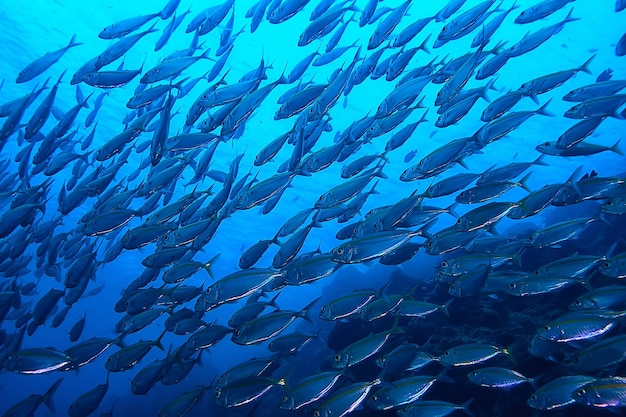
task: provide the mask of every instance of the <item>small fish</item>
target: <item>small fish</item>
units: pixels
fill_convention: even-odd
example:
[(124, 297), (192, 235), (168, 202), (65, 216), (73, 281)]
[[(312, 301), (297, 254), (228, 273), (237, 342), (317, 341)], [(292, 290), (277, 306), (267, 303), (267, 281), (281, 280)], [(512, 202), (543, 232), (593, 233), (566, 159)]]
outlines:
[(529, 383), (534, 386), (536, 381), (532, 378), (526, 377), (517, 371), (505, 368), (495, 367), (489, 367), (487, 368), (482, 368), (468, 373), (468, 379), (475, 384), (486, 387), (495, 388), (509, 388), (524, 383)]
[(83, 44), (76, 41), (76, 34), (74, 34), (71, 39), (68, 45), (58, 50), (50, 52), (28, 64), (18, 75), (16, 79), (16, 83), (24, 83), (34, 78), (44, 72), (61, 58), (70, 48), (81, 45)]

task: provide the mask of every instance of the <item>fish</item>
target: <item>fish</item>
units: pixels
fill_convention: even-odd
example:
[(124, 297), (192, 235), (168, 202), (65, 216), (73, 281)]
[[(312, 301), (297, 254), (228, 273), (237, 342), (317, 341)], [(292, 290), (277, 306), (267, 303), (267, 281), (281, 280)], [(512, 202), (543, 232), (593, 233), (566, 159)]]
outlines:
[(45, 55), (33, 61), (20, 71), (16, 79), (16, 83), (23, 83), (33, 79), (44, 72), (50, 67), (60, 60), (61, 57), (71, 48), (82, 45), (82, 42), (76, 42), (76, 34), (74, 34), (69, 43), (65, 47), (58, 50), (46, 53)]
[(581, 375), (574, 375), (572, 376), (563, 376), (555, 379), (543, 385), (532, 394), (526, 403), (533, 408), (541, 410), (551, 410), (560, 408), (575, 403), (575, 399), (571, 395), (581, 387), (595, 380), (597, 378)]
[(548, 0), (540, 2), (540, 3), (522, 11), (519, 15), (514, 22), (518, 24), (527, 24), (546, 17), (559, 10), (573, 0)]
[(495, 388), (509, 388), (526, 382), (534, 385), (535, 383), (533, 378), (527, 377), (516, 371), (507, 368), (493, 367), (485, 367), (468, 373), (468, 379), (475, 384), (486, 387)]

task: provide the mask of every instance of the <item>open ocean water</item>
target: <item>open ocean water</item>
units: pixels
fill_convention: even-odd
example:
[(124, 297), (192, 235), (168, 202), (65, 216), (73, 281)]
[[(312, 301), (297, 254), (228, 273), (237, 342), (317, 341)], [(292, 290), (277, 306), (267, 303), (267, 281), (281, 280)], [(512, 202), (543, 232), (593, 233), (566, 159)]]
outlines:
[[(0, 235), (0, 412), (4, 415), (67, 415), (312, 416), (444, 415), (415, 405), (441, 399), (467, 408), (449, 412), (479, 416), (579, 416), (623, 414), (626, 398), (624, 315), (626, 296), (621, 280), (626, 274), (623, 214), (626, 210), (625, 160), (622, 154), (625, 110), (624, 18), (614, 1), (393, 1), (180, 1), (173, 14), (166, 13), (164, 1), (29, 0), (28, 5), (1, 1), (0, 146)], [(126, 84), (111, 89), (69, 82), (78, 69), (120, 40), (98, 37), (105, 26), (159, 11), (125, 37), (154, 28), (111, 63), (85, 72), (140, 71)], [(306, 210), (311, 211), (298, 227), (301, 247), (288, 234), (276, 238), (253, 266), (260, 271), (244, 283), (218, 280), (240, 271), (241, 254), (261, 240), (272, 240), (287, 220)], [(173, 146), (176, 136), (201, 132), (202, 121), (225, 107), (204, 104), (191, 122), (190, 114), (210, 86), (215, 91), (238, 85), (248, 88), (229, 100), (230, 116), (209, 133), (181, 138), (201, 142)], [(535, 389), (563, 376), (588, 376), (576, 386), (566, 385), (564, 402), (548, 411), (529, 405)], [(564, 115), (576, 102), (563, 99), (571, 90), (604, 82), (624, 86), (598, 96), (607, 101), (573, 117)], [(403, 118), (392, 124), (379, 109), (405, 76), (424, 79), (421, 92), (388, 111)], [(124, 235), (146, 232), (158, 211), (175, 205), (187, 194), (187, 201), (166, 220), (169, 226), (140, 248), (130, 248)], [(152, 84), (139, 80), (168, 55), (191, 48), (197, 58)], [(339, 58), (287, 80), (301, 61), (317, 51), (321, 55), (339, 30), (344, 30), (335, 49), (349, 47)], [(290, 89), (320, 86), (301, 112), (278, 120), (279, 98)], [(456, 123), (438, 128), (437, 95), (445, 106), (465, 92), (475, 102)], [(33, 61), (68, 44), (74, 35), (77, 43), (30, 80), (16, 82), (19, 73)], [(228, 321), (243, 305), (272, 300), (262, 314), (272, 316), (230, 329)], [(501, 195), (471, 204), (454, 202), (478, 181), (503, 187)], [(334, 320), (321, 317), (341, 296), (353, 301), (355, 290), (367, 295), (351, 315)], [(526, 92), (494, 122), (480, 120), (489, 103), (519, 89)], [(109, 338), (106, 350), (77, 365), (71, 348), (94, 338)], [(583, 141), (556, 147), (556, 140), (575, 124), (593, 119), (599, 123)], [(304, 377), (334, 370), (337, 376), (322, 396), (311, 387), (294, 389)], [(266, 358), (270, 368), (239, 374), (222, 386), (217, 378), (252, 358)], [(521, 12), (540, 3), (561, 4), (554, 13), (525, 24), (514, 22)], [(35, 114), (59, 79), (56, 96), (38, 133), (25, 140)], [(190, 348), (193, 333), (224, 325), (224, 337), (208, 347)], [(380, 368), (380, 358), (409, 343), (417, 344), (399, 369)], [(132, 360), (137, 351), (122, 352), (130, 363), (117, 367), (109, 357), (141, 341), (154, 341), (162, 335), (160, 343)], [(152, 103), (133, 111), (126, 104), (146, 86), (164, 88)], [(405, 46), (393, 46), (405, 28), (438, 12), (443, 19), (431, 19)], [(277, 337), (298, 333), (306, 343), (276, 354), (268, 346)], [(271, 160), (259, 165), (254, 160), (270, 142), (287, 133), (291, 136)], [(126, 300), (134, 295), (136, 312), (161, 311), (141, 326), (128, 321)], [(342, 178), (342, 168), (365, 155), (379, 155), (357, 176)], [(374, 75), (352, 85), (365, 59), (383, 49)], [(432, 184), (465, 173), (477, 174), (439, 197)], [(320, 196), (356, 178), (364, 184), (339, 201)], [(496, 167), (537, 161), (500, 181), (486, 179)], [(588, 293), (604, 289), (611, 294), (583, 310), (569, 304)], [(164, 326), (185, 308), (193, 318), (179, 334)], [(104, 159), (111, 138), (136, 126), (135, 135)], [(225, 11), (215, 28), (194, 38), (192, 20), (206, 18), (202, 32), (221, 10)], [(199, 295), (218, 281), (233, 295), (228, 300)], [(485, 77), (477, 76), (491, 59), (509, 53), (508, 62)], [(365, 204), (345, 223), (335, 219), (367, 192)], [(254, 186), (280, 172), (291, 178), (262, 192)], [(154, 47), (171, 20), (185, 16), (160, 50)], [(401, 146), (390, 146), (392, 136), (421, 120)], [(317, 400), (295, 410), (282, 409), (293, 395)], [(182, 243), (175, 233), (200, 220), (204, 226)], [(476, 35), (504, 13), (508, 13), (489, 40)], [(325, 33), (298, 47), (313, 20)], [(397, 24), (384, 41), (368, 50), (368, 42), (393, 22)], [(469, 32), (438, 45), (438, 38), (466, 24)], [(225, 41), (233, 43), (219, 72), (216, 52)], [(180, 273), (182, 266), (194, 272), (174, 283), (163, 282), (164, 274)], [(552, 32), (527, 52), (524, 41), (553, 27)], [(524, 198), (549, 185), (544, 205)], [(305, 7), (280, 22), (276, 16), (297, 4)], [(567, 231), (555, 232), (549, 226), (577, 218)], [(171, 261), (161, 260), (167, 247), (183, 247)], [(185, 287), (192, 293), (188, 300), (174, 300), (172, 293)], [(163, 265), (149, 269), (144, 259), (156, 253)], [(368, 24), (358, 24), (371, 5), (376, 8)], [(461, 8), (446, 17), (439, 12), (457, 2)], [(324, 4), (331, 7), (320, 18), (308, 19)], [(151, 118), (139, 128), (132, 123), (152, 111)], [(342, 207), (332, 219), (321, 218), (332, 207)], [(450, 143), (465, 143), (456, 152), (442, 150)], [(306, 252), (315, 266), (298, 267)], [(250, 106), (252, 91), (268, 93)], [(419, 354), (432, 357), (424, 366), (415, 365)], [(381, 63), (396, 53), (396, 62), (387, 69)], [(280, 247), (288, 260), (279, 263), (274, 257)], [(484, 373), (483, 386), (467, 375)], [(350, 223), (348, 240), (336, 237)], [(439, 232), (448, 227), (454, 234), (445, 240)], [(406, 53), (415, 55), (396, 71)], [(82, 395), (108, 381), (108, 388)], [(301, 271), (310, 281), (297, 286)], [(553, 74), (571, 70), (560, 82)], [(41, 396), (62, 377), (50, 396)], [(22, 411), (10, 408), (24, 400)], [(138, 286), (137, 277), (152, 277)], [(244, 74), (259, 82), (242, 81)]]

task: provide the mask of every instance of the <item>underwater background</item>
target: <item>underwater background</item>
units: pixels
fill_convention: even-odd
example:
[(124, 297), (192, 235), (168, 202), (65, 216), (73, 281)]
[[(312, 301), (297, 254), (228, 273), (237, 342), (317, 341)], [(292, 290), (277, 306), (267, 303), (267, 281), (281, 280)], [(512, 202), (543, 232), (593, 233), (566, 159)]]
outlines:
[[(572, 89), (626, 77), (623, 58), (624, 12), (616, 12), (615, 1), (572, 0), (552, 14), (525, 25), (513, 22), (520, 12), (541, 2), (401, 2), (388, 0), (378, 2), (371, 22), (361, 27), (357, 20), (371, 2), (234, 1), (216, 28), (198, 37), (195, 57), (211, 50), (179, 73), (154, 84), (178, 84), (148, 106), (132, 112), (126, 105), (138, 93), (139, 78), (169, 54), (186, 49), (195, 41), (187, 25), (207, 8), (226, 3), (181, 0), (173, 16), (155, 16), (133, 34), (154, 27), (125, 53), (101, 71), (138, 70), (139, 75), (121, 87), (97, 88), (84, 82), (69, 84), (78, 69), (117, 41), (98, 37), (103, 28), (128, 18), (164, 11), (165, 2), (28, 1), (28, 7), (0, 0), (0, 44), (4, 55), (0, 78), (1, 124), (10, 123), (28, 100), (16, 124), (2, 129), (1, 223), (21, 223), (0, 239), (3, 317), (1, 322), (0, 414), (32, 394), (43, 395), (59, 378), (64, 378), (53, 395), (55, 414), (45, 405), (36, 407), (35, 416), (68, 415), (72, 402), (108, 379), (108, 388), (92, 415), (309, 415), (350, 384), (381, 380), (365, 390), (367, 398), (378, 389), (391, 389), (393, 381), (416, 375), (433, 375), (433, 384), (414, 399), (469, 404), (465, 410), (475, 416), (612, 415), (626, 404), (626, 380), (613, 381), (619, 401), (603, 408), (578, 402), (546, 412), (526, 404), (535, 389), (561, 376), (586, 375), (590, 382), (626, 374), (621, 360), (584, 370), (571, 364), (578, 352), (604, 339), (624, 335), (623, 317), (626, 297), (592, 317), (598, 333), (557, 341), (542, 338), (540, 328), (572, 311), (568, 305), (590, 291), (621, 284), (626, 264), (624, 260), (624, 162), (621, 149), (625, 100), (613, 108), (602, 107), (601, 123), (583, 142), (607, 147), (571, 156), (544, 154), (536, 148), (555, 141), (578, 121), (563, 114), (576, 103), (562, 99)], [(260, 300), (276, 300), (265, 309), (294, 312), (282, 336), (295, 332), (309, 336), (304, 346), (280, 353), (268, 351), (270, 339), (248, 345), (231, 341), (231, 330), (218, 343), (184, 356), (177, 351), (194, 332), (176, 334), (169, 330), (139, 363), (122, 371), (107, 372), (107, 359), (122, 347), (113, 344), (87, 364), (47, 371), (52, 359), (33, 358), (41, 367), (30, 373), (14, 363), (21, 350), (52, 347), (55, 353), (95, 337), (114, 339), (124, 346), (161, 337), (167, 317), (185, 308), (201, 313), (202, 326), (228, 326), (228, 319), (252, 297), (253, 291), (203, 310), (197, 303), (200, 290), (186, 302), (173, 302), (167, 292), (178, 284), (163, 282), (163, 273), (183, 262), (211, 262), (177, 285), (205, 289), (240, 269), (240, 257), (259, 240), (272, 240), (288, 218), (311, 208), (308, 217), (296, 228), (306, 231), (298, 255), (318, 250), (326, 255), (326, 275), (300, 285), (279, 280), (289, 274), (289, 262), (272, 267), (279, 246), (275, 240), (254, 267), (277, 271), (274, 277), (255, 288), (266, 290)], [(243, 194), (233, 193), (211, 216), (214, 232), (201, 247), (165, 264), (142, 287), (163, 290), (157, 304), (142, 310), (164, 309), (138, 332), (115, 331), (126, 312), (116, 308), (124, 294), (141, 291), (135, 280), (149, 269), (142, 262), (163, 247), (163, 236), (136, 250), (123, 247), (125, 233), (146, 224), (148, 216), (197, 190), (195, 213), (200, 216), (222, 189), (243, 179)], [(421, 76), (437, 73), (448, 62), (465, 55), (474, 60), (468, 79), (459, 88), (482, 91), (462, 120), (445, 127), (436, 126), (438, 92), (454, 73), (469, 69), (468, 64), (443, 75), (443, 82), (428, 80), (417, 98), (394, 111), (417, 105), (395, 128), (360, 138), (349, 133), (356, 123), (376, 114), (383, 99), (398, 88), (398, 81), (416, 67), (430, 66)], [(204, 108), (191, 125), (186, 123), (194, 103), (208, 87), (236, 85), (262, 62), (268, 66), (256, 89), (271, 85), (267, 95), (234, 133), (220, 134), (212, 141), (150, 156), (158, 130), (168, 125), (168, 137), (200, 131), (201, 123), (215, 109)], [(278, 99), (292, 87), (331, 83), (385, 47), (378, 63), (401, 50), (416, 53), (395, 79), (372, 78), (338, 91), (343, 94), (320, 117), (294, 116), (277, 120)], [(441, 209), (400, 226), (395, 222), (384, 230), (418, 230), (393, 248), (380, 230), (362, 229), (354, 244), (378, 253), (370, 258), (349, 262), (336, 249), (346, 242), (335, 237), (344, 226), (365, 218), (368, 213), (425, 193), (432, 184), (462, 173), (478, 174), (447, 196), (422, 195), (406, 212), (425, 205)], [(555, 196), (533, 215), (509, 218), (516, 205), (508, 205), (500, 217), (465, 232), (450, 251), (407, 245), (439, 240), (438, 233), (478, 207), (492, 202), (516, 202), (549, 184), (555, 185)], [(488, 123), (480, 119), (486, 106), (522, 84), (564, 70), (585, 68), (547, 92), (533, 93), (532, 86), (508, 112), (533, 112), (547, 103), (547, 115), (536, 113), (492, 140), (474, 136)], [(342, 167), (368, 154), (377, 170), (355, 194), (367, 196), (357, 215), (347, 222), (314, 218), (319, 214), (318, 198), (349, 179), (342, 178)], [(220, 375), (252, 358), (268, 358), (273, 371), (243, 378), (270, 389), (241, 405), (217, 403), (213, 386)], [(468, 34), (434, 48), (443, 26), (479, 4), (490, 3), (484, 22), (512, 9), (483, 49), (470, 45), (483, 24)], [(490, 168), (539, 161), (506, 181), (525, 180), (512, 185), (501, 196), (475, 204), (455, 204), (455, 197)], [(284, 394), (307, 375), (337, 369), (342, 375), (325, 397), (296, 410), (280, 410)], [(370, 320), (357, 314), (337, 320), (320, 319), (322, 306), (359, 290), (372, 290), (368, 301), (379, 300), (389, 309)], [(147, 394), (133, 395), (130, 381), (151, 362), (170, 358), (169, 367), (193, 361), (189, 374), (175, 384), (155, 382)], [(404, 343), (423, 345), (433, 361), (422, 368), (394, 373), (382, 371), (375, 361)], [(508, 53), (526, 34), (569, 20), (535, 49), (514, 56), (485, 79), (475, 79), (480, 67), (496, 53)], [(237, 196), (245, 194), (246, 187), (288, 169), (294, 173), (289, 181), (276, 189), (280, 199), (256, 202), (251, 208), (237, 208)], [(369, 357), (345, 368), (332, 363), (338, 352), (371, 334), (384, 333), (384, 341)], [(475, 342), (494, 347), (494, 357), (465, 366), (437, 362), (449, 349)], [(114, 195), (129, 192), (123, 203), (107, 210), (129, 210), (110, 230), (90, 234), (83, 224), (101, 213), (96, 210)], [(349, 47), (338, 59), (320, 66), (310, 66), (296, 79), (285, 80), (297, 64), (316, 51), (322, 54), (336, 30), (345, 30), (336, 48)], [(339, 11), (329, 20), (335, 29), (304, 46), (297, 46), (315, 8), (325, 3)], [(468, 379), (468, 372), (491, 365), (518, 372), (529, 380), (487, 388)], [(95, 156), (108, 142), (149, 110), (158, 109), (136, 134), (116, 155), (101, 161)], [(406, 180), (403, 173), (423, 160), (426, 166), (440, 148), (460, 138), (470, 144), (418, 179)], [(18, 75), (31, 61), (66, 46), (74, 34), (77, 42), (43, 73), (26, 82), (16, 82)], [(410, 25), (455, 3), (463, 5), (444, 21), (429, 21), (405, 47), (394, 47), (392, 40)], [(62, 140), (38, 164), (31, 161), (61, 118), (84, 99)], [(23, 139), (28, 121), (59, 78), (52, 113), (33, 139)], [(572, 219), (583, 219), (563, 239), (534, 247), (527, 239), (549, 226)], [(299, 12), (279, 24), (264, 16), (252, 34), (249, 10), (305, 4)], [(90, 196), (63, 214), (62, 201), (82, 185), (74, 185), (115, 172), (102, 188), (91, 188)], [(398, 24), (381, 46), (367, 50), (368, 41), (386, 17), (405, 7)], [(86, 280), (84, 293), (73, 303), (64, 302), (70, 287), (66, 280), (73, 265), (82, 260), (84, 268), (73, 273)], [(546, 274), (534, 294), (513, 294), (505, 291), (512, 281)], [(268, 163), (255, 164), (255, 157), (280, 135), (296, 132)], [(187, 413), (162, 410), (197, 386), (199, 404)], [(294, 158), (304, 127), (323, 121), (316, 144)], [(156, 189), (149, 190), (150, 178), (168, 160), (181, 171)], [(222, 70), (212, 74), (221, 56), (215, 56), (232, 15), (232, 46)], [(388, 411), (365, 403), (350, 415), (400, 415), (406, 404), (393, 405)], [(461, 256), (487, 254), (448, 276), (441, 264)], [(409, 299), (437, 305), (429, 313), (402, 315), (400, 306)], [(343, 155), (331, 157), (327, 166), (308, 155), (344, 141)], [(64, 290), (33, 327), (38, 303), (52, 290)], [(189, 12), (159, 51), (154, 46), (171, 20)], [(400, 147), (389, 147), (389, 140), (406, 126), (421, 121)], [(557, 271), (534, 273), (552, 261), (571, 259), (577, 263)], [(69, 159), (59, 172), (43, 173), (46, 166), (63, 153)], [(418, 252), (378, 262), (402, 247)], [(172, 232), (188, 223), (175, 216), (169, 220)], [(495, 272), (505, 284), (484, 289)], [(69, 304), (72, 306), (56, 328), (53, 318)], [(461, 293), (459, 276), (473, 280)], [(626, 341), (616, 340), (617, 349), (626, 352)], [(549, 346), (533, 351), (538, 339)], [(16, 215), (14, 209), (22, 205), (28, 213)], [(84, 317), (84, 329), (72, 329)], [(284, 247), (289, 235), (276, 238)], [(34, 93), (48, 79), (46, 91)], [(362, 238), (374, 234), (374, 244)]]

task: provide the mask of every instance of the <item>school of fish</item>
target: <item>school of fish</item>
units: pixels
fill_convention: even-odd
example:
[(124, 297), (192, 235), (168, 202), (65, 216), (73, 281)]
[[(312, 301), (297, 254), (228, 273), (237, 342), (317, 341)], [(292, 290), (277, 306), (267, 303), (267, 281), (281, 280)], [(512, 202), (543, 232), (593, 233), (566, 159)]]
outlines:
[[(14, 78), (30, 90), (18, 98), (6, 97), (11, 79), (4, 79), (0, 111), (0, 386), (24, 378), (33, 390), (1, 402), (2, 416), (65, 415), (127, 415), (124, 398), (111, 394), (110, 384), (133, 396), (145, 396), (161, 417), (192, 415), (354, 416), (541, 415), (556, 409), (567, 415), (620, 415), (626, 406), (626, 231), (626, 166), (620, 142), (626, 116), (626, 66), (606, 68), (606, 56), (617, 61), (626, 54), (626, 37), (593, 40), (593, 51), (580, 51), (591, 16), (579, 12), (586, 0), (443, 0), (426, 6), (410, 0), (279, 0), (196, 2), (186, 11), (179, 0), (170, 0), (158, 11), (113, 22), (99, 32), (101, 52), (79, 67), (60, 68), (64, 55), (81, 49), (83, 33), (28, 64)], [(232, 63), (231, 52), (241, 47), (237, 37), (269, 32), (299, 19), (300, 24), (285, 42), (306, 52), (303, 58), (272, 61), (282, 53), (264, 45), (260, 62)], [(574, 65), (563, 62), (558, 71), (545, 71), (541, 57), (555, 53), (586, 55)], [(595, 3), (599, 17), (622, 13), (626, 1)], [(81, 390), (63, 390), (68, 371), (74, 371)], [(103, 294), (116, 285), (123, 290), (115, 303), (105, 303)], [(145, 54), (141, 68), (125, 69), (125, 58)], [(175, 36), (190, 46), (164, 54)], [(72, 93), (77, 103), (65, 108), (56, 97)], [(527, 32), (518, 39), (500, 35), (518, 26)], [(512, 72), (523, 78), (521, 85), (504, 84)], [(68, 410), (54, 405), (59, 396), (70, 397)], [(50, 385), (39, 383), (44, 374), (56, 375)], [(116, 324), (103, 329), (103, 317), (114, 317)], [(47, 342), (53, 333), (66, 342)], [(485, 154), (499, 162), (486, 166)]]

